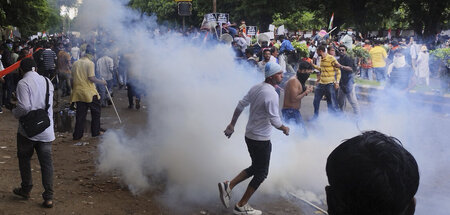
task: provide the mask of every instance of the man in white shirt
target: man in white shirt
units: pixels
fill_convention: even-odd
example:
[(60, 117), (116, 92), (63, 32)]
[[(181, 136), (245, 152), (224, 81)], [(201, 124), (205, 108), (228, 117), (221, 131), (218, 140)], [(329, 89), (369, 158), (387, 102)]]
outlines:
[[(53, 85), (48, 83), (49, 101), (48, 116), (50, 120), (50, 126), (41, 133), (29, 138), (19, 123), (17, 138), (17, 152), (19, 163), (19, 168), (22, 180), (20, 188), (14, 188), (13, 193), (28, 199), (32, 188), (32, 177), (30, 161), (34, 150), (36, 150), (42, 174), (42, 183), (45, 190), (42, 196), (44, 200), (42, 206), (49, 208), (53, 207), (53, 174), (52, 151), (52, 142), (55, 138), (53, 123), (53, 94), (54, 90)], [(51, 83), (50, 80), (38, 74), (36, 71), (37, 66), (34, 60), (30, 58), (26, 58), (21, 61), (19, 72), (23, 77), (18, 83), (16, 91), (18, 100), (16, 108), (12, 110), (14, 116), (18, 119), (32, 110), (41, 109), (45, 109), (46, 105), (46, 98), (47, 86), (46, 82)]]
[(108, 100), (110, 99), (106, 92), (106, 86), (111, 94), (112, 94), (113, 81), (113, 76), (114, 62), (112, 58), (108, 56), (105, 51), (105, 53), (102, 57), (97, 60), (96, 65), (97, 71), (101, 78), (107, 82), (107, 86), (101, 85), (97, 85), (98, 90), (100, 94), (102, 107), (106, 107), (108, 104)]
[(347, 34), (342, 37), (340, 41), (340, 43), (346, 46), (347, 48), (347, 50), (351, 50), (353, 47), (352, 48), (353, 40), (353, 32), (352, 28), (348, 28), (347, 33)]
[(265, 67), (268, 62), (278, 63), (276, 62), (276, 58), (271, 54), (271, 50), (268, 48), (267, 48), (263, 50), (263, 60), (259, 62), (258, 63), (258, 67), (260, 70), (260, 71), (264, 72)]
[(250, 89), (248, 93), (238, 104), (234, 112), (231, 122), (224, 132), (229, 139), (234, 131), (234, 127), (238, 118), (244, 109), (250, 104), (250, 114), (246, 129), (245, 139), (252, 161), (252, 165), (248, 168), (242, 171), (230, 182), (226, 181), (218, 184), (222, 203), (228, 208), (231, 195), (231, 191), (236, 185), (250, 177), (253, 177), (244, 194), (240, 201), (234, 207), (234, 214), (262, 214), (261, 210), (255, 210), (247, 203), (250, 198), (267, 176), (269, 166), (271, 150), (272, 146), (270, 140), (271, 128), (272, 126), (282, 131), (285, 135), (289, 135), (289, 128), (283, 125), (279, 115), (279, 97), (275, 90), (275, 85), (280, 84), (283, 78), (283, 73), (281, 67), (277, 63), (268, 62), (265, 66), (265, 81), (254, 86)]
[(73, 46), (70, 52), (71, 52), (72, 59), (72, 63), (78, 60), (79, 60), (80, 56), (80, 48), (78, 47), (78, 43), (76, 46)]

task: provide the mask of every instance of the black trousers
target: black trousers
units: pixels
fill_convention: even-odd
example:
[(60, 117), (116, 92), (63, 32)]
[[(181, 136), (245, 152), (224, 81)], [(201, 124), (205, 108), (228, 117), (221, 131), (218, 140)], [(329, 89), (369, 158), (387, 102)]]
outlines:
[(88, 109), (89, 107), (91, 114), (91, 133), (92, 137), (98, 136), (100, 133), (100, 127), (101, 107), (100, 102), (97, 96), (93, 96), (93, 100), (91, 103), (81, 102), (76, 102), (76, 121), (74, 130), (73, 137), (74, 140), (78, 140), (82, 138), (83, 137), (85, 121), (86, 121), (86, 117)]
[(129, 106), (134, 106), (133, 97), (136, 97), (137, 100), (140, 100), (141, 98), (142, 93), (141, 90), (136, 87), (135, 84), (129, 83), (127, 83), (127, 87), (128, 89), (127, 94), (129, 102)]
[(45, 190), (42, 195), (44, 200), (53, 200), (53, 173), (52, 150), (52, 142), (47, 142), (33, 141), (29, 139), (18, 133), (17, 136), (17, 154), (19, 162), (19, 168), (22, 181), (21, 186), (24, 191), (29, 193), (33, 187), (31, 167), (30, 161), (35, 149), (37, 154), (41, 169), (42, 181), (43, 186)]
[(252, 162), (251, 166), (244, 170), (249, 177), (253, 176), (252, 180), (250, 181), (249, 186), (257, 190), (260, 185), (267, 177), (269, 168), (270, 158), (272, 146), (270, 140), (266, 141), (259, 141), (250, 139), (245, 136), (245, 139), (248, 149)]

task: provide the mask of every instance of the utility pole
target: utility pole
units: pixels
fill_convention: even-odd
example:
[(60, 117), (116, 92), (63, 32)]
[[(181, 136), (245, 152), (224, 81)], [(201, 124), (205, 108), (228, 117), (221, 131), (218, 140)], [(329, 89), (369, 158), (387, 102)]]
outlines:
[(213, 13), (214, 13), (218, 12), (216, 10), (216, 0), (213, 0)]

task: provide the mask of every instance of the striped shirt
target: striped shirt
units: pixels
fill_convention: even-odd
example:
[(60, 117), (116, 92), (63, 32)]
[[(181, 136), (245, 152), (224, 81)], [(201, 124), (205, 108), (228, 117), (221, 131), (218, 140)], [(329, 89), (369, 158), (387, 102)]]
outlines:
[(335, 64), (338, 63), (334, 56), (327, 54), (326, 57), (322, 58), (320, 62), (320, 67), (319, 67), (315, 65), (313, 66), (320, 71), (320, 78), (319, 83), (322, 84), (339, 83), (339, 82), (341, 78), (341, 73), (340, 69), (335, 67)]
[(45, 70), (54, 70), (56, 66), (56, 61), (57, 57), (54, 51), (50, 49), (45, 49), (41, 54), (40, 60), (42, 61), (44, 71)]

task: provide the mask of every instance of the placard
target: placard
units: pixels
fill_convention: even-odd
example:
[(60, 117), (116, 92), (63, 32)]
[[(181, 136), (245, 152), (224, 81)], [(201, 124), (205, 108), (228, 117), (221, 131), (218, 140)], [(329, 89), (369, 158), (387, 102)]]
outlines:
[(285, 30), (284, 25), (282, 25), (278, 27), (277, 31), (277, 35), (284, 35), (285, 34)]
[(247, 35), (251, 36), (255, 36), (257, 31), (257, 27), (255, 26), (247, 26)]
[(213, 22), (228, 23), (229, 21), (229, 14), (227, 13), (208, 13), (210, 14), (205, 14), (204, 17), (208, 22)]
[(275, 25), (270, 24), (269, 27), (269, 31), (273, 32), (275, 29)]
[(218, 13), (217, 17), (217, 21), (221, 23), (228, 23), (229, 21), (229, 14), (223, 13)]

